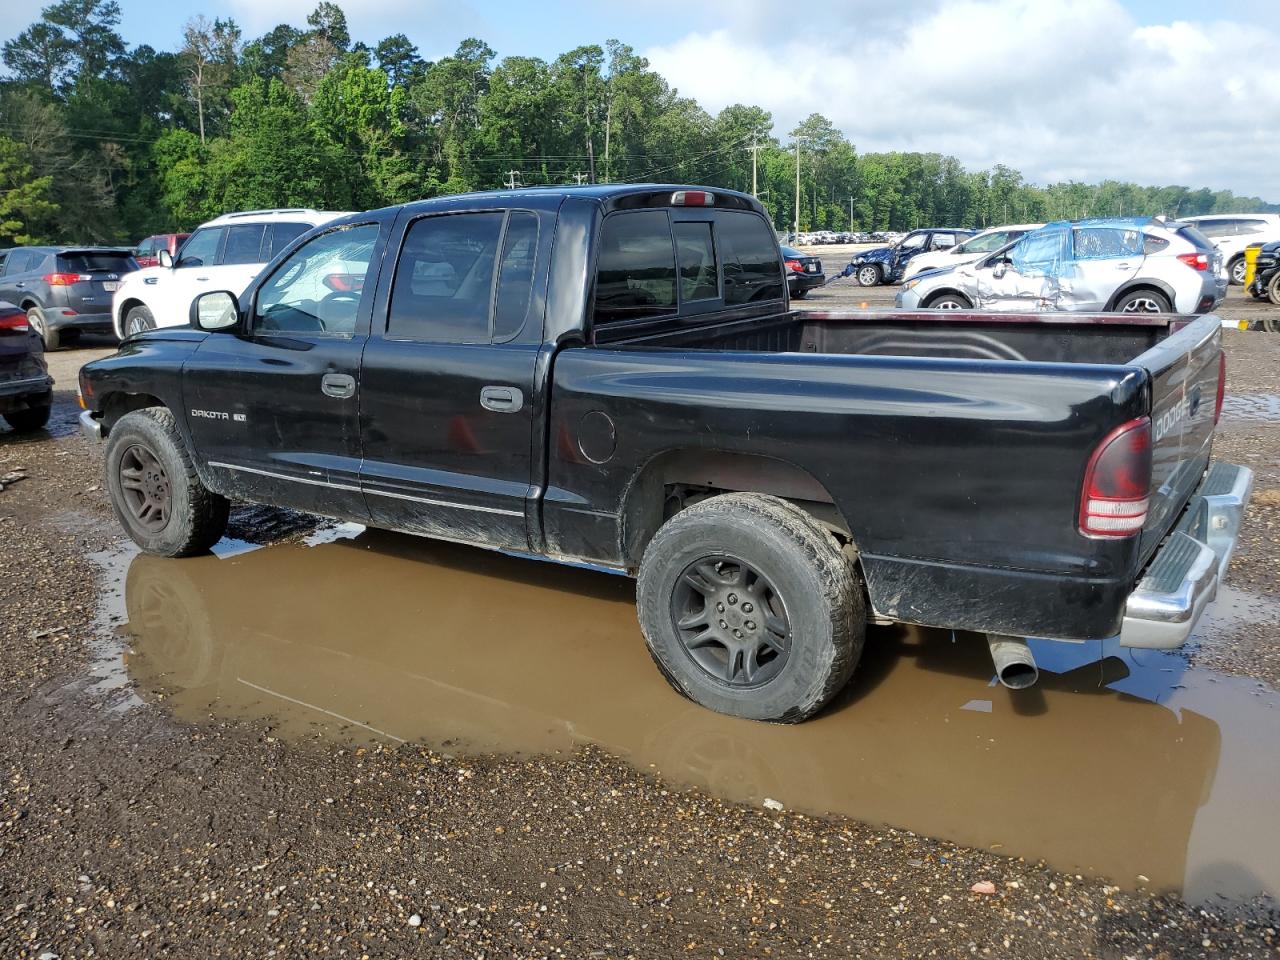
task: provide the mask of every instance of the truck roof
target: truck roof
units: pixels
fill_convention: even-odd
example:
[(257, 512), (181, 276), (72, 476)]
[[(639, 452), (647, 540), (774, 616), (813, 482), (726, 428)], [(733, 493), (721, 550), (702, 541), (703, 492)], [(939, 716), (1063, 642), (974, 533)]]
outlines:
[(752, 210), (764, 214), (764, 208), (756, 197), (738, 191), (698, 185), (649, 183), (608, 183), (608, 184), (523, 187), (447, 195), (409, 202), (402, 206), (422, 207), (455, 206), (482, 201), (487, 205), (498, 205), (494, 201), (528, 200), (543, 203), (574, 197), (588, 199), (611, 207), (626, 198), (649, 195), (652, 201), (645, 206), (677, 205), (669, 200), (665, 203), (654, 202), (666, 194), (669, 198), (683, 192), (699, 192), (713, 195), (715, 199), (714, 207)]

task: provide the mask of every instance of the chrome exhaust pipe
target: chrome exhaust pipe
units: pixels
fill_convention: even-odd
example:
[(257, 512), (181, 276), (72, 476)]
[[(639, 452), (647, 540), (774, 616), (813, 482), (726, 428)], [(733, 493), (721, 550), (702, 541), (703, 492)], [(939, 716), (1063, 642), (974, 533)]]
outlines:
[(1006, 687), (1017, 690), (1026, 689), (1038, 681), (1038, 670), (1033, 655), (1024, 639), (1010, 636), (988, 634), (989, 648), (998, 679)]

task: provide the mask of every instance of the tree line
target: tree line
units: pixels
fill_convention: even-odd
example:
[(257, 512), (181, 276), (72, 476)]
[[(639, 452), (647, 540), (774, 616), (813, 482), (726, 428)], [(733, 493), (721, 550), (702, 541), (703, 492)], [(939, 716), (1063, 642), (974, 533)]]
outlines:
[[(500, 58), (481, 39), (465, 39), (452, 55), (429, 63), (402, 32), (370, 46), (351, 37), (340, 5), (321, 1), (302, 26), (283, 24), (250, 41), (232, 19), (196, 16), (186, 24), (180, 50), (126, 45), (117, 0), (58, 0), (1, 49), (7, 75), (0, 82), (0, 243), (132, 241), (150, 233), (186, 229), (226, 211), (283, 206), (360, 210), (441, 194), (506, 186), (593, 182), (675, 181), (755, 191), (781, 229), (798, 219), (801, 230), (901, 230), (926, 225), (974, 227), (1095, 215), (1139, 215), (1278, 210), (1256, 198), (1180, 186), (1152, 187), (1123, 182), (1030, 184), (1014, 169), (966, 170), (955, 157), (915, 152), (862, 153), (819, 112), (780, 137), (767, 110), (739, 103), (712, 115), (674, 89), (631, 47), (616, 40), (574, 48), (551, 61), (517, 54)], [(801, 184), (798, 217), (794, 206), (797, 143)]]

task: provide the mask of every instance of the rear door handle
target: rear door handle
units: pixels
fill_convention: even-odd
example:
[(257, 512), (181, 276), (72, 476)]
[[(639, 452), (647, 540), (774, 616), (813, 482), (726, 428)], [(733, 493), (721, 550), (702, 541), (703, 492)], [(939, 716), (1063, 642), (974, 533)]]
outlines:
[(322, 392), (327, 396), (339, 399), (345, 399), (354, 396), (356, 385), (354, 377), (344, 374), (335, 374), (331, 373), (323, 375), (322, 382)]
[(523, 409), (523, 394), (521, 390), (515, 387), (490, 385), (482, 388), (480, 395), (480, 403), (483, 408), (493, 412), (513, 413)]
[(14, 285), (18, 288), (24, 288), (25, 286), (25, 282), (19, 282)]

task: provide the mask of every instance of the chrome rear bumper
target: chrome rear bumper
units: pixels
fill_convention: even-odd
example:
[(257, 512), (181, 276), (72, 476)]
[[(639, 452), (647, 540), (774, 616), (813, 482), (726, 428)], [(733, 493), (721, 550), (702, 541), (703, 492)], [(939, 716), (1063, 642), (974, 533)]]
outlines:
[(1247, 468), (1215, 461), (1210, 468), (1171, 535), (1161, 547), (1128, 600), (1119, 641), (1121, 646), (1164, 649), (1179, 647), (1187, 641), (1208, 604), (1214, 599), (1235, 547), (1243, 512), (1252, 491), (1253, 473)]

